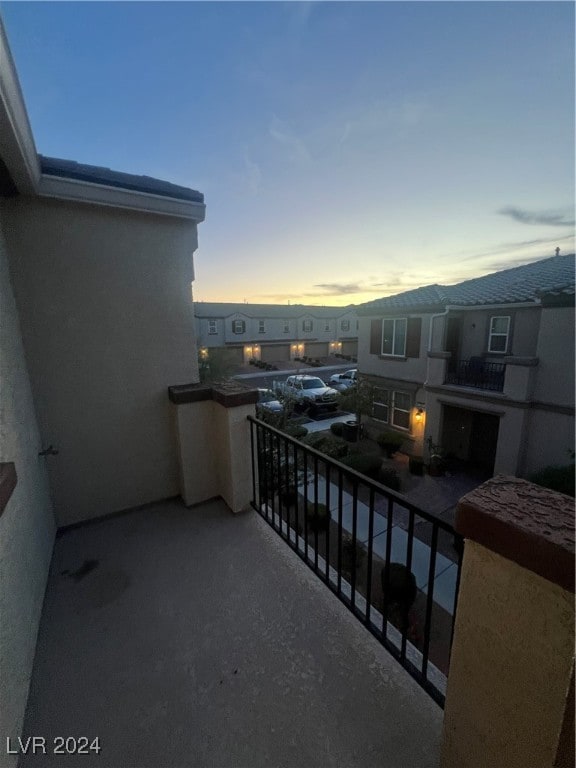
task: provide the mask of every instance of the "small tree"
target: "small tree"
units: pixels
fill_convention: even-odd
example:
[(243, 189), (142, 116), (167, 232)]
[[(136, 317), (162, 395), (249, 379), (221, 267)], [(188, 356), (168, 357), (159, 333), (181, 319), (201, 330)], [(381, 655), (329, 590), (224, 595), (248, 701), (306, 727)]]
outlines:
[(235, 368), (235, 362), (232, 354), (229, 350), (216, 348), (203, 352), (199, 350), (198, 355), (200, 382), (205, 383), (213, 382), (229, 378)]
[(358, 425), (357, 436), (357, 440), (359, 440), (361, 431), (361, 420), (363, 415), (370, 415), (372, 410), (374, 387), (366, 378), (359, 377), (355, 385), (350, 387), (340, 394), (340, 408), (354, 413)]

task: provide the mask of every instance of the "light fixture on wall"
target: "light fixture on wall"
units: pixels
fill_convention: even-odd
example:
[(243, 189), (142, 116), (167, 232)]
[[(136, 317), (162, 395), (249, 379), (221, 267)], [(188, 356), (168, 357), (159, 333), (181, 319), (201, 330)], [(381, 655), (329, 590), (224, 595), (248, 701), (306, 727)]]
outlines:
[(415, 420), (418, 422), (420, 422), (422, 420), (424, 411), (423, 412), (423, 408), (419, 407), (416, 412), (415, 416)]

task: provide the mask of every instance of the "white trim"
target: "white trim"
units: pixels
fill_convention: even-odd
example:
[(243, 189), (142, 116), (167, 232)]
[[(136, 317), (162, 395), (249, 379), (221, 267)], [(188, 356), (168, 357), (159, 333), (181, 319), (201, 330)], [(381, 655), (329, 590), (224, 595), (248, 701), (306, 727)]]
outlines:
[(11, 54), (5, 30), (0, 18), (0, 153), (19, 192), (26, 194), (35, 193), (40, 175), (40, 165), (14, 61)]
[(43, 174), (38, 185), (38, 194), (42, 197), (96, 204), (110, 207), (121, 208), (194, 220), (197, 224), (205, 220), (205, 204), (158, 195), (71, 179)]

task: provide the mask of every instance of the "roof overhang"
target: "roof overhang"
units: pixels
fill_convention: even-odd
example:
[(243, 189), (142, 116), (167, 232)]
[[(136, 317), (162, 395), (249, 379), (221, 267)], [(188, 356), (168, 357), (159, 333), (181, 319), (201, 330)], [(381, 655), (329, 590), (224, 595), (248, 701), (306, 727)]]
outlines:
[(203, 202), (180, 199), (118, 187), (110, 187), (69, 178), (42, 173), (41, 167), (15, 65), (3, 24), (0, 17), (0, 158), (4, 164), (2, 170), (8, 172), (10, 184), (6, 181), (6, 187), (15, 187), (16, 191), (23, 195), (77, 202), (144, 212), (186, 219), (199, 223), (205, 219), (205, 206)]

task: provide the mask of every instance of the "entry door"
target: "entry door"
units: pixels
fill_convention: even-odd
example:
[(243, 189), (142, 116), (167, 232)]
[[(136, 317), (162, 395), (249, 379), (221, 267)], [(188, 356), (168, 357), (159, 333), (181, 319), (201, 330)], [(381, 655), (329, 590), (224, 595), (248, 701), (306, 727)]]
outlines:
[(478, 467), (489, 476), (493, 475), (498, 439), (500, 418), (497, 415), (474, 412), (473, 416), (469, 454), (471, 462)]

